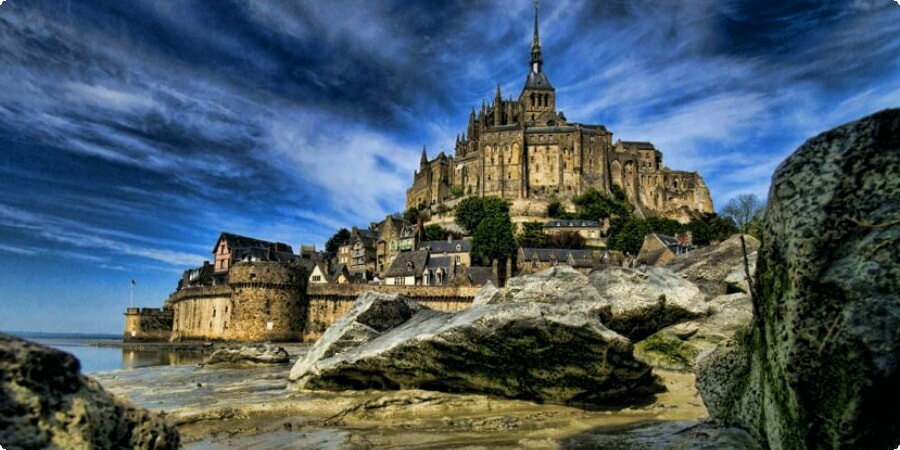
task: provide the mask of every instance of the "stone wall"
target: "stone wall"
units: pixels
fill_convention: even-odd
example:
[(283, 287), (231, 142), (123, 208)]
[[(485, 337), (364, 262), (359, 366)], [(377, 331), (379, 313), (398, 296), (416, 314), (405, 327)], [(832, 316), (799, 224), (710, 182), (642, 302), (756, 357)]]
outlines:
[(123, 338), (124, 342), (152, 341), (164, 341), (169, 339), (172, 330), (173, 322), (173, 312), (171, 309), (149, 308), (133, 308), (127, 308), (125, 315), (126, 319), (125, 326), (125, 332)]
[(372, 285), (309, 285), (307, 293), (309, 301), (308, 312), (303, 337), (303, 341), (314, 341), (333, 323), (349, 310), (358, 296), (367, 291), (375, 291), (389, 293), (399, 293), (419, 302), (432, 309), (449, 312), (455, 312), (465, 309), (470, 306), (475, 294), (481, 287), (400, 286)]
[(215, 286), (211, 287), (184, 288), (172, 294), (167, 301), (167, 305), (173, 310), (174, 314), (171, 332), (171, 339), (175, 340), (188, 339), (217, 340), (224, 339), (224, 334), (227, 326), (229, 326), (228, 316), (232, 309), (231, 290), (230, 286)]
[(234, 265), (229, 273), (230, 285), (182, 289), (173, 294), (166, 303), (174, 310), (171, 338), (176, 340), (187, 339), (244, 341), (296, 341), (302, 339), (307, 303), (305, 294), (308, 272), (297, 264), (274, 262), (246, 262)]

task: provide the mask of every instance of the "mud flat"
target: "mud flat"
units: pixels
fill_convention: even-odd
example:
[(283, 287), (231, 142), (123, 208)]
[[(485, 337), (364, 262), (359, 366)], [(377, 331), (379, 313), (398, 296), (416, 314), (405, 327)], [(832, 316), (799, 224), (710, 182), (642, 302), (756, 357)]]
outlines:
[(322, 392), (287, 390), (289, 366), (256, 368), (201, 368), (194, 366), (169, 366), (103, 373), (96, 376), (105, 388), (151, 410), (162, 411), (177, 425), (186, 448), (382, 448), (386, 447), (403, 448), (548, 448), (576, 446), (584, 436), (620, 433), (638, 426), (663, 423), (660, 433), (670, 434), (693, 425), (706, 417), (706, 410), (694, 387), (694, 375), (690, 373), (657, 371), (668, 388), (649, 404), (618, 409), (594, 411), (476, 395), (452, 394), (419, 390)]

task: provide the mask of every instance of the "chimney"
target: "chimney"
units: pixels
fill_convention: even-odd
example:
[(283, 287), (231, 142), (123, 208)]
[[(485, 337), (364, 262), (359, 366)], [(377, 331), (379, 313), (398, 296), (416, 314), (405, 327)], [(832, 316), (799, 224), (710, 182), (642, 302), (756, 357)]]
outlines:
[(452, 244), (453, 238), (452, 234), (448, 233), (447, 238), (447, 242)]
[(508, 281), (511, 276), (512, 272), (512, 259), (507, 257), (506, 262), (506, 266), (505, 277), (502, 283), (501, 282), (502, 286), (505, 286), (507, 281)]
[(498, 284), (499, 284), (498, 271), (498, 262), (495, 258), (492, 262), (491, 271), (492, 269), (492, 274), (494, 278), (498, 280)]

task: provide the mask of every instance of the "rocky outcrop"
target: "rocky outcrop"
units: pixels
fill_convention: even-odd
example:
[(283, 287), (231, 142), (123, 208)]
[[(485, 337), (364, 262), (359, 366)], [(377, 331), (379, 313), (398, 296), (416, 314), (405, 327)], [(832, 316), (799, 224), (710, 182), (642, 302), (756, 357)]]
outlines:
[(708, 303), (710, 312), (708, 316), (666, 327), (643, 340), (635, 344), (635, 355), (652, 366), (673, 370), (690, 371), (695, 370), (698, 362), (716, 348), (719, 344), (732, 337), (739, 331), (746, 328), (752, 319), (752, 304), (748, 294), (738, 293), (716, 297)]
[(289, 361), (289, 353), (283, 348), (266, 344), (261, 346), (244, 346), (237, 349), (225, 348), (214, 351), (201, 365), (233, 364), (240, 365), (268, 365), (287, 364)]
[(179, 447), (179, 436), (176, 430), (159, 417), (109, 394), (94, 380), (81, 374), (79, 361), (69, 354), (0, 333), (0, 444), (7, 448), (35, 449), (52, 448), (103, 448), (174, 449)]
[(721, 423), (743, 426), (773, 449), (791, 448), (894, 448), (900, 441), (900, 415), (892, 413), (900, 402), (900, 302), (898, 295), (900, 263), (900, 110), (887, 110), (827, 132), (806, 142), (776, 170), (769, 198), (758, 262), (754, 321), (745, 333), (739, 333), (700, 363), (698, 386), (712, 417)]
[[(729, 293), (746, 292), (746, 277), (744, 273), (744, 254), (741, 242), (741, 235), (734, 235), (725, 241), (681, 255), (675, 258), (667, 267), (687, 280), (695, 284), (707, 295), (712, 297)], [(743, 235), (750, 264), (755, 264), (755, 253), (760, 245), (759, 240), (749, 235)]]
[[(633, 358), (631, 341), (603, 326), (600, 315), (609, 308), (598, 300), (580, 301), (564, 289), (552, 289), (558, 283), (547, 273), (554, 273), (571, 282), (573, 269), (555, 268), (532, 279), (511, 282), (517, 288), (503, 295), (492, 293), (491, 300), (455, 314), (442, 313), (422, 307), (415, 308), (406, 300), (372, 293), (361, 296), (351, 310), (339, 321), (332, 325), (304, 358), (293, 367), (290, 377), (300, 388), (333, 390), (354, 389), (397, 389), (418, 388), (450, 392), (470, 392), (549, 403), (576, 405), (607, 405), (646, 399), (661, 388), (647, 365)], [(406, 321), (390, 329), (379, 331), (360, 321), (363, 316), (380, 317), (386, 308), (406, 310)], [(582, 289), (593, 289), (581, 274), (582, 280), (575, 280)], [(538, 296), (535, 302), (526, 299), (533, 294)]]
[(590, 284), (610, 307), (609, 315), (603, 318), (604, 324), (610, 328), (634, 341), (640, 340), (670, 325), (704, 316), (709, 310), (704, 296), (696, 286), (674, 274), (670, 269), (659, 267), (651, 267), (643, 271), (618, 267), (609, 267), (590, 274), (589, 279)]

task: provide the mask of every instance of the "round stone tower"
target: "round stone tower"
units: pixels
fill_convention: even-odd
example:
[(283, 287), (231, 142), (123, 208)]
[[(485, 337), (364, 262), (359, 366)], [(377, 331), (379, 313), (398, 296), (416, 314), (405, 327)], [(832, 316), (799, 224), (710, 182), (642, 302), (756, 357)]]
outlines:
[(229, 322), (223, 333), (224, 339), (239, 341), (301, 341), (308, 303), (306, 298), (307, 270), (298, 264), (281, 262), (241, 262), (232, 267), (229, 272), (229, 285), (232, 289), (231, 306), (228, 316)]

